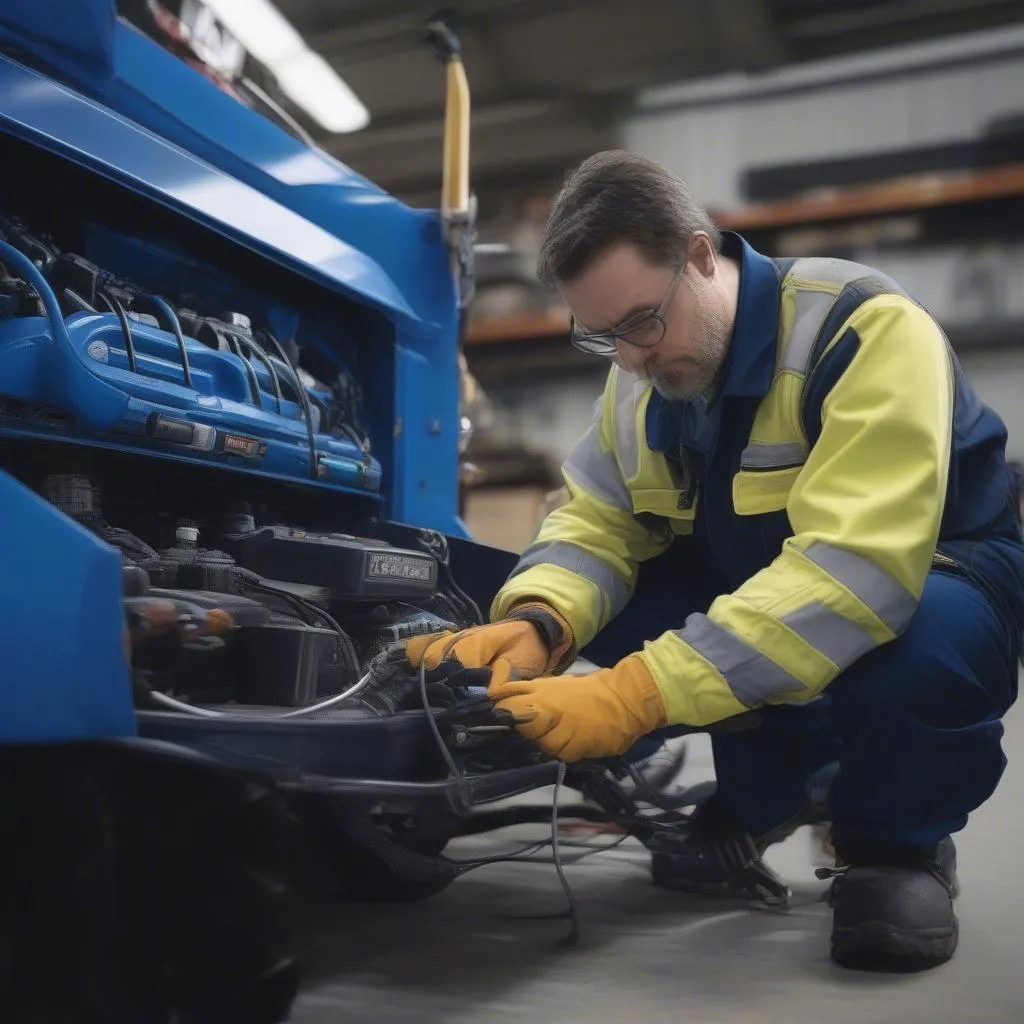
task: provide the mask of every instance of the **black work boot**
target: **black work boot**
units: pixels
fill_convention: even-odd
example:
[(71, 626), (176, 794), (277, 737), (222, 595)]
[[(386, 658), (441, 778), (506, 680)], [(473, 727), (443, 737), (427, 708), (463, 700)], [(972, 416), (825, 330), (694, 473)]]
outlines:
[(897, 972), (922, 970), (950, 960), (958, 944), (958, 923), (952, 904), (958, 892), (955, 845), (948, 835), (930, 851), (882, 850), (842, 850), (846, 866), (818, 871), (819, 877), (835, 876), (829, 898), (833, 910), (832, 957), (839, 966), (855, 969)]

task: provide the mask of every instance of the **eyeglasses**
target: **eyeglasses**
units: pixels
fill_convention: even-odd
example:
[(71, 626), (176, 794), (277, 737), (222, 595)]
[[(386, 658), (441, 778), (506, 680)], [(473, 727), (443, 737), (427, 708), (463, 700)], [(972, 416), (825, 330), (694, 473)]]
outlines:
[(666, 329), (665, 314), (678, 288), (685, 267), (685, 263), (676, 270), (668, 290), (662, 301), (656, 309), (636, 312), (613, 329), (601, 332), (589, 332), (571, 316), (570, 323), (571, 341), (576, 348), (586, 353), (607, 356), (616, 355), (618, 341), (624, 341), (634, 346), (648, 348), (656, 345), (663, 339)]

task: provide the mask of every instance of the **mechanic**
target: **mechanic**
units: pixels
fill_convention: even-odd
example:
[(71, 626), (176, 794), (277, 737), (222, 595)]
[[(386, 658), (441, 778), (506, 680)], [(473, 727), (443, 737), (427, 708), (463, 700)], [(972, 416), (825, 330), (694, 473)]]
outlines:
[[(733, 838), (760, 853), (805, 822), (828, 820), (839, 867), (831, 892), (833, 958), (845, 967), (916, 968), (948, 960), (957, 946), (954, 834), (994, 791), (1004, 768), (1001, 718), (1016, 698), (1024, 607), (1024, 554), (1016, 482), (1005, 461), (1006, 427), (972, 392), (939, 326), (896, 282), (876, 270), (837, 259), (767, 259), (736, 234), (720, 232), (684, 183), (656, 164), (621, 151), (592, 156), (573, 173), (554, 202), (540, 254), (539, 276), (557, 287), (572, 313), (572, 342), (612, 363), (592, 424), (563, 465), (570, 501), (547, 517), (492, 605), (490, 626), (415, 640), (406, 648), (410, 662), (433, 668), (443, 659), (491, 669), (490, 695), (547, 754), (567, 762), (629, 753), (638, 740), (674, 724), (715, 726), (751, 709), (763, 708), (758, 729), (711, 732), (718, 792), (699, 812), (689, 845), (694, 857), (652, 862), (656, 882), (686, 890), (708, 866), (710, 844)], [(560, 676), (584, 647), (597, 672)], [(813, 794), (831, 778), (824, 806)]]

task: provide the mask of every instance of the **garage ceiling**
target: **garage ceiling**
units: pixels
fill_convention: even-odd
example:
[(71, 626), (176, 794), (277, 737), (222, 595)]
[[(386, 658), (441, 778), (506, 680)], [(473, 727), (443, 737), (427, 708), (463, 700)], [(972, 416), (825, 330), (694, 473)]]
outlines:
[[(565, 169), (589, 153), (616, 144), (617, 125), (639, 88), (739, 70), (762, 71), (783, 65), (1024, 21), (1024, 0), (582, 0), (462, 0), (449, 6), (461, 35), (473, 102), (472, 162), (474, 184), (484, 213), (509, 199), (547, 189), (559, 181)], [(325, 148), (358, 171), (411, 202), (435, 202), (439, 186), (444, 72), (421, 40), (422, 27), (438, 7), (404, 0), (277, 0), (280, 7), (313, 47), (333, 64), (371, 112), (371, 126), (356, 134), (317, 139)]]

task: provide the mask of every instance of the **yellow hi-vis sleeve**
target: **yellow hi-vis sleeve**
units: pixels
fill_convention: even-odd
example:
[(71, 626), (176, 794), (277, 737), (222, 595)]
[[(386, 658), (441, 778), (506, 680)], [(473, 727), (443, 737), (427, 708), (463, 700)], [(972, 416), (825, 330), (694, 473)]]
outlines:
[(634, 519), (632, 498), (612, 449), (615, 410), (614, 390), (611, 384), (596, 404), (592, 426), (567, 456), (562, 472), (571, 500), (548, 515), (493, 603), (490, 613), (492, 621), (505, 616), (512, 606), (526, 600), (543, 600), (563, 615), (574, 631), (574, 652), (587, 644), (629, 602), (635, 586), (638, 564), (666, 550), (670, 542)]
[(806, 702), (820, 693), (836, 676), (869, 651), (899, 636), (914, 615), (933, 559), (943, 512), (952, 439), (954, 388), (953, 367), (942, 332), (928, 314), (903, 296), (885, 295), (866, 300), (837, 332), (833, 344), (853, 330), (859, 342), (857, 352), (823, 403), (821, 432), (790, 492), (787, 509), (794, 532), (777, 558), (732, 593), (717, 598), (706, 615), (691, 615), (683, 627), (646, 644), (642, 655), (662, 694), (670, 723), (707, 724), (758, 705)]

